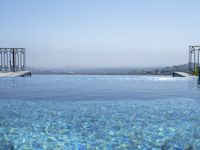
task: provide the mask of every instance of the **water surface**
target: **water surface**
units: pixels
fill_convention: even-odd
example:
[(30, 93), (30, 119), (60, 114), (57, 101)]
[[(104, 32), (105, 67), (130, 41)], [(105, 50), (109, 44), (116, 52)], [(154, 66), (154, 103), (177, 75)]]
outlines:
[(200, 149), (200, 90), (197, 85), (197, 78), (174, 78), (167, 76), (33, 76), (29, 78), (0, 78), (0, 149), (34, 149), (38, 150), (69, 149), (129, 149), (175, 149), (179, 150), (188, 148)]

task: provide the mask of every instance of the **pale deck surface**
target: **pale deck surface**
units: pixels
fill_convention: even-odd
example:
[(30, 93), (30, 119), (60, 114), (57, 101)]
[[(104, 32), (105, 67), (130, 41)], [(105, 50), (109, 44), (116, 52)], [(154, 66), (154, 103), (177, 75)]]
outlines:
[(27, 76), (31, 76), (31, 72), (29, 71), (19, 71), (15, 72), (0, 72), (0, 77), (18, 77)]
[(190, 74), (183, 72), (174, 72), (174, 74), (175, 76), (186, 77), (190, 76)]

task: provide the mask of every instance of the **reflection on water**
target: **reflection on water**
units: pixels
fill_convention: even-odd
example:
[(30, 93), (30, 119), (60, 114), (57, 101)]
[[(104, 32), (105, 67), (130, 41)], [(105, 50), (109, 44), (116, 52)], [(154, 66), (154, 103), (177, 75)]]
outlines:
[(189, 77), (188, 83), (190, 90), (191, 88), (195, 89), (196, 87), (199, 88), (200, 88), (200, 81), (199, 77)]
[(196, 89), (198, 85), (198, 81), (196, 77), (188, 77), (188, 82), (187, 80), (188, 84), (188, 88), (191, 89)]
[(200, 88), (200, 77), (198, 77), (197, 82), (197, 87)]
[(38, 150), (47, 149), (135, 149), (200, 149), (200, 101), (199, 99), (200, 95), (196, 78), (179, 78), (152, 76), (57, 76), (34, 76), (30, 78), (0, 78), (0, 149), (34, 149)]

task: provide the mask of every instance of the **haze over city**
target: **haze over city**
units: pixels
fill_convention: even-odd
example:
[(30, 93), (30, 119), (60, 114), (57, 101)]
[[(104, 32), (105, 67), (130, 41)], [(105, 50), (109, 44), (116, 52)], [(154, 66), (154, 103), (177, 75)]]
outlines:
[(199, 5), (200, 7), (200, 1), (196, 0), (162, 0), (164, 1), (156, 0), (137, 0), (133, 1), (129, 0), (124, 1), (114, 0), (105, 0), (97, 1), (87, 0), (83, 1), (79, 0), (72, 1), (58, 0), (60, 1), (48, 0), (32, 0), (28, 1), (22, 0), (17, 1), (9, 0), (0, 2), (0, 16), (1, 20), (0, 27), (0, 43), (1, 47), (22, 47), (26, 48), (27, 60), (27, 65), (35, 67), (64, 67), (68, 66), (77, 67), (122, 67), (167, 66), (187, 63), (188, 59), (188, 45), (198, 45), (200, 32), (199, 28), (200, 24), (199, 15), (200, 17)]

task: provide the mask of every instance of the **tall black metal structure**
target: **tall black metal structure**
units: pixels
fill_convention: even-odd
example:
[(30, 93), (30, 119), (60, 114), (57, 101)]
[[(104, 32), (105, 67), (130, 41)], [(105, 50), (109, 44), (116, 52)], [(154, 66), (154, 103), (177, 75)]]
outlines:
[(200, 57), (199, 59), (200, 55), (200, 46), (189, 46), (189, 58), (188, 67), (190, 74), (193, 70), (194, 72), (195, 67), (197, 66), (197, 68), (200, 64)]
[(0, 48), (0, 71), (13, 71), (11, 72), (20, 71), (24, 71), (25, 69), (25, 48)]

